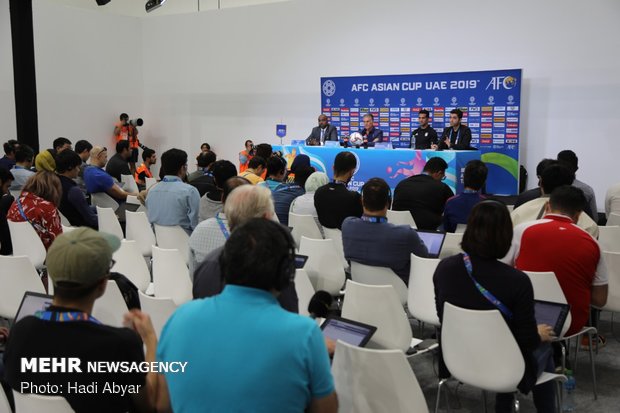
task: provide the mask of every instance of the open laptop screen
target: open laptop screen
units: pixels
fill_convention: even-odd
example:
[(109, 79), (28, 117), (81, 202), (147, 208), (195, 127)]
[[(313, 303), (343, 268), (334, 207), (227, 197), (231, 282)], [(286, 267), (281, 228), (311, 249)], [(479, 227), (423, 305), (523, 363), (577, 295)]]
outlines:
[(335, 341), (340, 340), (349, 344), (361, 347), (364, 347), (373, 335), (377, 328), (369, 325), (346, 319), (334, 316), (327, 319), (325, 321), (321, 326), (322, 331), (324, 336), (329, 338)]
[(21, 303), (19, 307), (15, 316), (14, 323), (16, 323), (25, 317), (33, 315), (39, 311), (44, 311), (51, 305), (53, 297), (50, 295), (42, 294), (29, 291), (25, 292)]
[(570, 306), (567, 304), (558, 303), (536, 300), (534, 300), (535, 306), (535, 317), (538, 324), (545, 324), (551, 326), (558, 337), (560, 336), (564, 325), (570, 310)]
[(445, 233), (441, 232), (432, 231), (416, 230), (419, 236), (426, 246), (429, 254), (429, 258), (438, 258), (443, 244), (445, 239)]

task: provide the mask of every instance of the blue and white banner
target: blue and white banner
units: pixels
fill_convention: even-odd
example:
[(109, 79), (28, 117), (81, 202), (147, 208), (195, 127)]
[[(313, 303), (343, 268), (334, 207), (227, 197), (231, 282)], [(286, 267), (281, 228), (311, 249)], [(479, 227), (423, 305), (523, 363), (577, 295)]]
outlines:
[(430, 112), (432, 126), (440, 136), (444, 128), (449, 126), (450, 110), (458, 108), (464, 112), (462, 122), (472, 129), (472, 146), (480, 149), (483, 160), (489, 168), (489, 177), (487, 183), (487, 192), (498, 194), (518, 194), (519, 165), (521, 69), (435, 74), (346, 77), (321, 77), (321, 96), (322, 112), (330, 118), (331, 124), (337, 127), (340, 139), (363, 128), (362, 117), (365, 113), (373, 113), (376, 127), (382, 130), (392, 143), (393, 147), (409, 147), (411, 132), (418, 127), (418, 112), (423, 108)]

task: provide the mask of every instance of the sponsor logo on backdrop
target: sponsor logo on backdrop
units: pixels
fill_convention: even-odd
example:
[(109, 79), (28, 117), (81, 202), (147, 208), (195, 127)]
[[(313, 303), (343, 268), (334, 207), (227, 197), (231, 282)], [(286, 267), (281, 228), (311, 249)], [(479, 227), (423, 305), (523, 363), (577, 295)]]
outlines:
[(509, 90), (514, 88), (517, 84), (517, 79), (512, 76), (496, 76), (491, 78), (491, 79), (487, 85), (485, 90), (488, 90), (490, 88), (493, 90), (498, 90), (502, 89)]

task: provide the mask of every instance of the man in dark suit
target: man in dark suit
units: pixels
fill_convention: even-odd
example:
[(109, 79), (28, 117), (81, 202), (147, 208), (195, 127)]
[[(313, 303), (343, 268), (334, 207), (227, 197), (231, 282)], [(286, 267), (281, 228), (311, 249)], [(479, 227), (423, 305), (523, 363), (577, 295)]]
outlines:
[(363, 117), (364, 128), (360, 129), (359, 133), (363, 136), (364, 143), (370, 144), (367, 146), (374, 146), (374, 143), (381, 142), (388, 142), (390, 141), (384, 138), (383, 133), (384, 132), (374, 127), (374, 117), (371, 113), (366, 113)]
[(424, 167), (422, 174), (412, 176), (400, 182), (395, 188), (392, 209), (398, 211), (410, 211), (415, 222), (418, 228), (424, 230), (436, 230), (441, 223), (446, 201), (454, 195), (449, 186), (442, 182), (445, 178), (445, 172), (448, 167), (447, 163), (442, 158), (434, 157), (429, 159)]
[(445, 149), (466, 150), (470, 149), (470, 145), (472, 137), (471, 131), (469, 127), (461, 124), (463, 114), (460, 109), (453, 109), (450, 113), (450, 127), (445, 128), (442, 134), (439, 145), (439, 149)]
[(313, 146), (320, 146), (324, 145), (324, 142), (328, 140), (333, 141), (338, 141), (338, 132), (336, 128), (328, 123), (328, 119), (326, 115), (322, 114), (318, 116), (318, 126), (313, 128), (311, 134), (306, 140), (306, 145)]

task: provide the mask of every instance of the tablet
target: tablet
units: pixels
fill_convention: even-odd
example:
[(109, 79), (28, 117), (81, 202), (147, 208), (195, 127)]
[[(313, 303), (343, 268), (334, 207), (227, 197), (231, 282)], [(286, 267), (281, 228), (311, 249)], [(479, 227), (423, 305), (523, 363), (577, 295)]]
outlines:
[(308, 256), (297, 254), (295, 256), (295, 268), (298, 269), (302, 269), (305, 265), (306, 261), (308, 260)]
[(13, 323), (16, 323), (25, 317), (33, 315), (39, 311), (45, 311), (52, 304), (53, 297), (50, 295), (27, 291), (25, 292), (20, 305), (15, 316)]
[(321, 327), (323, 335), (335, 341), (339, 340), (355, 346), (364, 347), (368, 342), (377, 329), (376, 327), (339, 317), (331, 316), (324, 321)]
[(538, 324), (545, 324), (552, 327), (557, 337), (560, 337), (564, 325), (570, 311), (570, 306), (566, 304), (544, 301), (538, 300), (534, 300), (535, 306), (535, 317)]
[(440, 254), (446, 235), (444, 232), (432, 231), (420, 230), (416, 230), (419, 236), (427, 248), (428, 252), (428, 258), (438, 258)]

